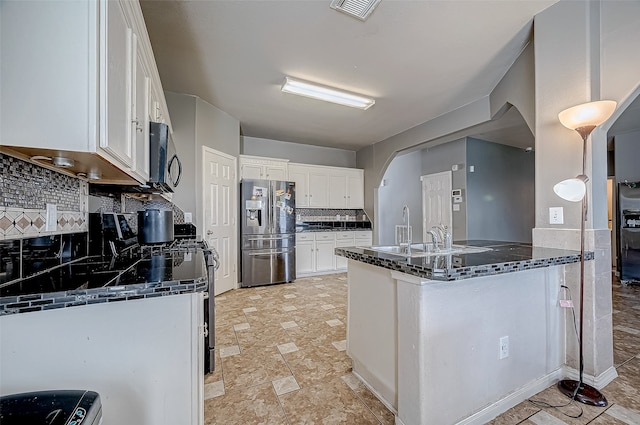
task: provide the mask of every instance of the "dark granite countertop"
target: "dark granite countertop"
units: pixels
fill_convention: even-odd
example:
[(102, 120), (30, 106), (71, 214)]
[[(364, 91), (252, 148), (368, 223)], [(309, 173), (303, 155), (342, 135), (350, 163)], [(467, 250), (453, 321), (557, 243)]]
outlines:
[[(451, 281), (512, 272), (572, 263), (580, 262), (580, 251), (536, 247), (526, 244), (509, 242), (478, 240), (456, 241), (454, 245), (461, 245), (491, 248), (483, 252), (463, 254), (430, 255), (426, 257), (417, 257), (409, 258), (401, 255), (376, 251), (363, 247), (347, 247), (335, 249), (335, 254), (354, 260), (384, 268), (401, 272), (422, 278), (443, 281)], [(593, 252), (585, 252), (585, 260), (594, 259)]]
[(124, 258), (114, 262), (99, 256), (88, 256), (61, 265), (35, 275), (0, 286), (0, 316), (5, 315), (111, 302), (150, 298), (189, 293), (208, 291), (207, 267), (203, 250), (190, 249), (178, 252), (152, 253), (139, 258)]

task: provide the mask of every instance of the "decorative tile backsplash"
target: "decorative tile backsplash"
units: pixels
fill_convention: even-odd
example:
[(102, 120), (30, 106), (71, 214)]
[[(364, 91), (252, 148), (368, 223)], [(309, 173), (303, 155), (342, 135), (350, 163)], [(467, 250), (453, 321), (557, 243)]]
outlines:
[(370, 221), (363, 209), (337, 209), (315, 208), (296, 208), (296, 214), (300, 216), (300, 221), (304, 222), (333, 221), (347, 221), (347, 216), (349, 221)]
[(47, 203), (57, 204), (59, 211), (80, 211), (80, 203), (81, 185), (86, 183), (80, 179), (70, 176), (15, 158), (0, 153), (0, 191), (1, 195), (0, 206), (5, 207), (20, 208), (34, 210), (44, 210)]
[[(1, 191), (0, 204), (0, 240), (9, 239), (18, 239), (37, 236), (82, 232), (87, 232), (88, 192), (88, 183), (80, 179), (53, 171), (25, 161), (5, 155), (0, 153), (0, 187)], [(46, 204), (55, 204), (57, 208), (56, 231), (46, 231)]]

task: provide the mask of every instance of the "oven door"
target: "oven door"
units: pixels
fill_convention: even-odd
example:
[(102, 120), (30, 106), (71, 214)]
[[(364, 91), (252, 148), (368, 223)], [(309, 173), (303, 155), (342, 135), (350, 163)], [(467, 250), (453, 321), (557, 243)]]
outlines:
[(205, 374), (209, 374), (215, 370), (215, 272), (219, 266), (219, 258), (217, 252), (213, 249), (205, 250), (205, 259), (207, 268), (208, 286), (208, 295), (205, 299), (204, 309), (205, 319), (205, 328), (208, 332), (205, 332), (204, 349), (204, 366)]

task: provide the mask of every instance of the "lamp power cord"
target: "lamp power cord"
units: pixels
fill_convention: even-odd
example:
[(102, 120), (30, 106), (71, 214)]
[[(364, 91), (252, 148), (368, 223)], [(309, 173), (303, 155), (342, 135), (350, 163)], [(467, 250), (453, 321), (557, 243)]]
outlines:
[[(541, 408), (549, 408), (558, 410), (564, 416), (575, 419), (580, 418), (584, 412), (581, 405), (575, 403), (575, 398), (582, 384), (583, 365), (582, 352), (580, 352), (581, 359), (579, 359), (580, 363), (579, 380), (577, 386), (568, 402), (563, 404), (552, 404), (542, 400), (528, 399), (528, 401), (535, 406)], [(565, 285), (561, 285), (559, 292), (565, 290), (567, 297), (572, 303), (571, 310), (572, 312), (574, 329), (578, 345), (581, 343), (577, 326), (577, 321), (570, 288)], [(579, 410), (579, 413), (573, 414), (563, 411), (561, 408), (570, 407), (573, 406)]]

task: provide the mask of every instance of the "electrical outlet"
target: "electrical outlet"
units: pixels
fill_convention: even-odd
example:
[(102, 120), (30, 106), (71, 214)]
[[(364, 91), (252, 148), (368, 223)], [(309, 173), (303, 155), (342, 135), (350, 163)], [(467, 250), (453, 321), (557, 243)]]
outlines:
[(549, 210), (549, 223), (552, 224), (563, 224), (563, 207), (550, 207)]
[(508, 357), (509, 355), (509, 338), (508, 336), (504, 336), (500, 338), (499, 343), (499, 359), (504, 359)]
[(192, 217), (192, 213), (190, 212), (186, 212), (185, 211), (184, 216), (185, 223), (192, 223), (193, 219)]

